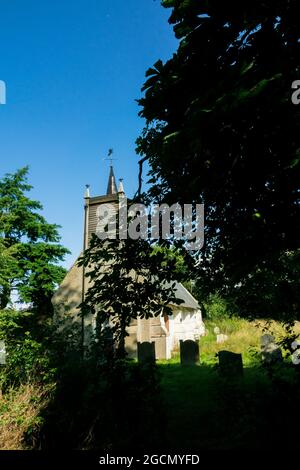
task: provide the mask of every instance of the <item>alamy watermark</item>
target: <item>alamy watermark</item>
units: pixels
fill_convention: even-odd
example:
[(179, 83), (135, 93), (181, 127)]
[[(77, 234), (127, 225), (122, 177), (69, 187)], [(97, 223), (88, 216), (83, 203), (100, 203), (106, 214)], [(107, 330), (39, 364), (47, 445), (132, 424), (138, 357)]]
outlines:
[(6, 104), (6, 83), (2, 80), (0, 80), (0, 105), (2, 105)]
[(139, 239), (150, 240), (161, 239), (166, 240), (170, 239), (183, 240), (185, 244), (186, 249), (196, 251), (201, 249), (204, 244), (204, 204), (188, 204), (180, 205), (178, 202), (170, 206), (166, 204), (147, 206), (139, 203), (133, 204), (128, 208), (127, 199), (125, 196), (120, 198), (118, 205), (110, 203), (100, 205), (97, 209), (97, 220), (96, 235), (101, 239), (118, 239), (123, 240), (130, 238), (135, 240)]
[(299, 105), (300, 103), (300, 80), (296, 80), (292, 82), (292, 86), (291, 86), (294, 91), (293, 92), (291, 96), (291, 100), (294, 105)]

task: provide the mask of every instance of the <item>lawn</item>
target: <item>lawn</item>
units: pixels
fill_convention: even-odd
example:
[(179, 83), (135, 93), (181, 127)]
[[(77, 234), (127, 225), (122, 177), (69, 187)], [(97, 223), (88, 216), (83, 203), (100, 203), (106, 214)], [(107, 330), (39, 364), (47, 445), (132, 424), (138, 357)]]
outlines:
[[(238, 319), (229, 319), (216, 322), (206, 322), (207, 335), (200, 339), (201, 365), (192, 367), (181, 367), (179, 363), (179, 354), (175, 353), (171, 361), (159, 361), (158, 368), (160, 373), (162, 396), (166, 415), (168, 443), (169, 447), (178, 450), (186, 450), (248, 448), (253, 449), (276, 445), (278, 440), (282, 439), (280, 429), (294, 426), (293, 420), (295, 404), (292, 397), (299, 398), (298, 388), (293, 387), (297, 378), (294, 370), (288, 363), (279, 368), (272, 379), (261, 366), (259, 359), (260, 336), (268, 330), (279, 340), (284, 333), (283, 329), (278, 323), (254, 322)], [(225, 380), (218, 374), (216, 353), (223, 349), (242, 353), (244, 368), (244, 378), (233, 380)], [(213, 330), (216, 325), (222, 332), (230, 337), (225, 343), (217, 344)]]

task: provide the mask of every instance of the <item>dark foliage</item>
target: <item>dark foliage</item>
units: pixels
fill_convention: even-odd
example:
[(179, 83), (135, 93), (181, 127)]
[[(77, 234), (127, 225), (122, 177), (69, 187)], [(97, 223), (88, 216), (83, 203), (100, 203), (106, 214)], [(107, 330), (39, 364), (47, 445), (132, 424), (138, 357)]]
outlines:
[(299, 185), (300, 176), (299, 135), (299, 107), (291, 103), (292, 82), (299, 78), (300, 26), (297, 0), (287, 2), (280, 0), (229, 2), (194, 0), (166, 0), (161, 3), (172, 10), (170, 20), (180, 44), (174, 56), (164, 64), (160, 61), (147, 71), (147, 80), (143, 88), (144, 95), (139, 101), (141, 108), (140, 115), (145, 118), (147, 124), (137, 143), (138, 152), (150, 165), (150, 188), (148, 195), (151, 200), (182, 203), (199, 202), (205, 203), (205, 246), (201, 253), (199, 276), (203, 297), (217, 288), (235, 299), (242, 313), (252, 311), (267, 314), (296, 316), (299, 311), (298, 282), (285, 263), (293, 258), (299, 272), (299, 257), (296, 251), (299, 246)]
[(76, 361), (68, 361), (59, 371), (57, 387), (51, 402), (42, 415), (44, 426), (40, 431), (36, 446), (44, 450), (74, 449), (99, 450), (107, 452), (122, 451), (127, 455), (130, 450), (136, 453), (148, 449), (158, 449), (164, 437), (164, 414), (159, 389), (159, 383), (156, 367), (147, 367), (143, 368), (138, 365), (122, 361), (118, 361), (100, 364), (94, 356), (84, 362)]

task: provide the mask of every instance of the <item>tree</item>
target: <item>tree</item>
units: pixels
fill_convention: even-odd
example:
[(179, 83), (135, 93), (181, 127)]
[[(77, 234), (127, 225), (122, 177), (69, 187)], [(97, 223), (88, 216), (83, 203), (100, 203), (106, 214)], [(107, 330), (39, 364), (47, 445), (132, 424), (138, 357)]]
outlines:
[(205, 203), (205, 246), (201, 253), (199, 277), (203, 288), (236, 291), (236, 285), (245, 286), (248, 278), (253, 278), (262, 266), (272, 272), (274, 264), (299, 247), (299, 206), (300, 147), (298, 138), (300, 129), (299, 108), (291, 102), (292, 84), (299, 77), (300, 29), (297, 0), (286, 2), (280, 0), (229, 2), (194, 0), (164, 0), (162, 5), (173, 9), (169, 22), (174, 25), (175, 33), (180, 42), (177, 52), (164, 65), (160, 60), (146, 72), (147, 80), (143, 88), (145, 94), (139, 101), (141, 108), (140, 115), (146, 119), (146, 127), (137, 142), (137, 149), (142, 158), (140, 164), (147, 160), (150, 165), (150, 199), (184, 203), (199, 202)]
[(248, 275), (241, 279), (241, 285), (233, 286), (228, 295), (228, 300), (238, 307), (238, 311), (245, 316), (261, 316), (280, 320), (289, 323), (295, 319), (299, 319), (300, 293), (300, 250), (291, 251), (287, 251), (283, 253), (276, 259), (261, 262), (259, 266)]
[(68, 250), (59, 244), (58, 226), (54, 224), (49, 224), (40, 213), (42, 206), (40, 202), (28, 198), (26, 194), (32, 188), (27, 181), (28, 167), (19, 170), (14, 174), (7, 174), (0, 181), (0, 308), (6, 308), (11, 299), (12, 292), (16, 291), (21, 301), (31, 304), (33, 309), (41, 315), (51, 313), (51, 298), (55, 288), (61, 281), (65, 274), (65, 270), (57, 264), (63, 259)]
[(14, 248), (6, 248), (4, 243), (2, 239), (0, 239), (0, 297), (3, 295), (6, 289), (9, 289), (9, 280), (12, 274), (12, 273), (16, 271), (16, 261), (13, 256)]
[(108, 326), (116, 345), (116, 352), (118, 357), (125, 357), (125, 347), (126, 329), (133, 319), (151, 317), (170, 313), (169, 302), (180, 304), (181, 300), (176, 297), (175, 292), (176, 282), (185, 278), (186, 273), (180, 253), (165, 246), (153, 246), (153, 243), (141, 239), (135, 240), (128, 239), (123, 241), (110, 239), (101, 240), (94, 234), (89, 245), (78, 265), (84, 265), (90, 282), (82, 308), (83, 314), (90, 313), (96, 316), (97, 334), (98, 340), (104, 342)]

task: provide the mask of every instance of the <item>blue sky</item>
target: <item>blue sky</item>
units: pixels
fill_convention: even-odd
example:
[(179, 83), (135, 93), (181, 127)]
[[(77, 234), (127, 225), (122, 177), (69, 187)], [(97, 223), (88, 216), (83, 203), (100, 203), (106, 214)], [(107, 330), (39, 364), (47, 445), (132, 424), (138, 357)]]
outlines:
[(31, 195), (42, 202), (46, 219), (61, 225), (62, 243), (73, 251), (64, 264), (68, 267), (74, 261), (82, 246), (83, 195), (85, 183), (90, 183), (92, 195), (105, 194), (109, 163), (102, 161), (109, 148), (114, 148), (116, 178), (124, 177), (125, 188), (129, 197), (135, 191), (137, 182), (137, 158), (135, 154), (135, 141), (145, 123), (138, 116), (138, 106), (135, 100), (141, 96), (140, 89), (145, 80), (145, 71), (158, 59), (167, 60), (177, 48), (177, 42), (168, 21), (170, 10), (163, 9), (158, 0), (0, 0), (1, 25), (0, 30), (0, 79), (7, 83), (7, 105), (0, 105), (0, 175), (30, 165), (30, 183), (35, 187)]

